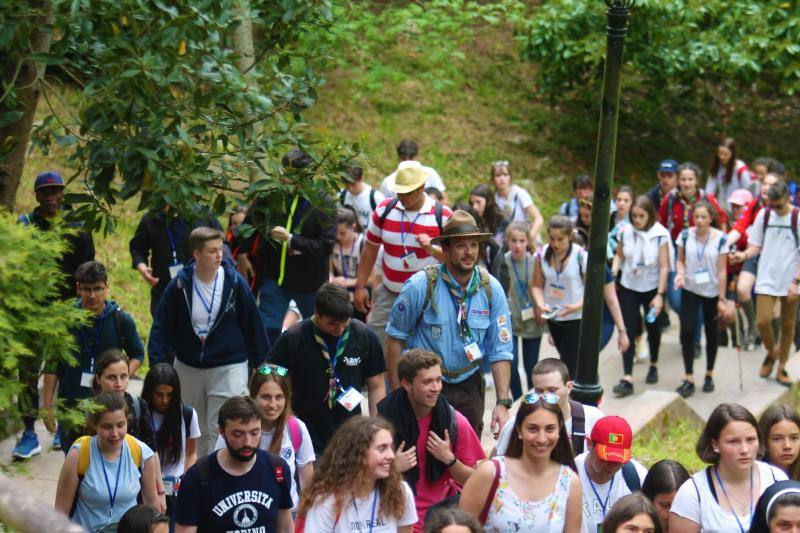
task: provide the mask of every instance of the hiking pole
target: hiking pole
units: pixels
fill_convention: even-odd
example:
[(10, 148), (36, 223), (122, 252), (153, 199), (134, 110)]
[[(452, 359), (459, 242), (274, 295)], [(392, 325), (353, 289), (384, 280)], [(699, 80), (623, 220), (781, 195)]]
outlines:
[(740, 328), (740, 319), (739, 315), (740, 311), (740, 307), (738, 302), (735, 307), (735, 318), (734, 322), (735, 328), (735, 339), (737, 352), (738, 362), (739, 378), (740, 392), (743, 392), (743, 382), (742, 359), (739, 326)]

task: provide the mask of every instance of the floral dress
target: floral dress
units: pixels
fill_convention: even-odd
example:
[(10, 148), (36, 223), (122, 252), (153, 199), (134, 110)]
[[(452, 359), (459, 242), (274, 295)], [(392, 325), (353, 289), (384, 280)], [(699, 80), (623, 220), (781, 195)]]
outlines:
[(566, 510), (572, 474), (572, 470), (567, 466), (562, 466), (553, 492), (541, 501), (530, 501), (519, 498), (514, 492), (508, 480), (504, 457), (497, 457), (500, 468), (500, 475), (498, 487), (489, 510), (486, 522), (484, 526), (488, 533), (529, 532), (534, 533), (554, 533), (563, 531), (566, 517)]

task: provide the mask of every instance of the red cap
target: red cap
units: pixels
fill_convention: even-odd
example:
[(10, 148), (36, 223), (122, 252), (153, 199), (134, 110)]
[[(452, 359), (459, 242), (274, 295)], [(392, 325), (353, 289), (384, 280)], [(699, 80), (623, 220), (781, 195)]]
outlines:
[(593, 427), (591, 433), (590, 438), (599, 457), (604, 461), (622, 463), (626, 463), (631, 459), (632, 431), (630, 426), (626, 420), (617, 416), (607, 416), (598, 420)]

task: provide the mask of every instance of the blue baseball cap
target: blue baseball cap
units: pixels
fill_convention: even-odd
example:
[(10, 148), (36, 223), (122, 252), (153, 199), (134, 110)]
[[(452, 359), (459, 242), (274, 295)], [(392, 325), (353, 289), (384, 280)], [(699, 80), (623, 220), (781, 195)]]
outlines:
[(59, 173), (52, 171), (48, 171), (38, 175), (35, 180), (34, 189), (36, 191), (45, 187), (65, 187), (63, 180)]
[(658, 168), (658, 172), (664, 172), (677, 173), (679, 168), (678, 162), (672, 159), (662, 160)]

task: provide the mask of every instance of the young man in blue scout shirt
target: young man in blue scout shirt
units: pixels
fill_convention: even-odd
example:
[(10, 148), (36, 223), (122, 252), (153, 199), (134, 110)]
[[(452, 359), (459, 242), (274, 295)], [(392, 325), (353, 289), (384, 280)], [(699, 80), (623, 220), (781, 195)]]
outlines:
[[(45, 361), (43, 384), (43, 407), (45, 411), (44, 423), (51, 432), (55, 429), (52, 412), (56, 390), (67, 407), (74, 407), (78, 401), (93, 396), (90, 386), (94, 368), (94, 361), (103, 352), (110, 349), (122, 349), (128, 357), (131, 374), (142, 363), (144, 356), (144, 347), (131, 316), (122, 310), (116, 302), (108, 300), (108, 278), (106, 269), (100, 262), (91, 261), (80, 265), (74, 274), (79, 301), (78, 306), (91, 312), (94, 316), (89, 323), (74, 330), (76, 351), (73, 355), (78, 362), (74, 367), (63, 362), (56, 364)], [(61, 425), (62, 448), (65, 454), (83, 429), (74, 427), (64, 420)]]
[(481, 433), (484, 408), (484, 386), (479, 361), (485, 357), (491, 363), (498, 401), (492, 413), (491, 429), (496, 436), (509, 417), (508, 412), (511, 402), (509, 391), (510, 363), (512, 359), (512, 332), (507, 300), (500, 283), (483, 269), (478, 267), (479, 242), (491, 237), (490, 233), (481, 233), (473, 217), (463, 210), (457, 210), (444, 227), (443, 235), (432, 239), (432, 244), (441, 244), (445, 265), (435, 265), (417, 273), (408, 280), (393, 305), (386, 331), (386, 357), (391, 390), (398, 388), (397, 366), (404, 347), (430, 350), (442, 357), (443, 394), (447, 401), (467, 418), (477, 434)]

